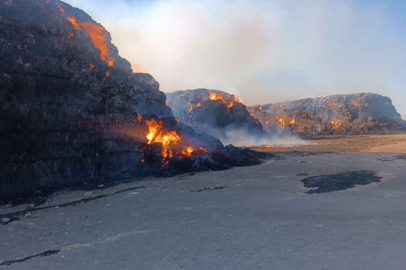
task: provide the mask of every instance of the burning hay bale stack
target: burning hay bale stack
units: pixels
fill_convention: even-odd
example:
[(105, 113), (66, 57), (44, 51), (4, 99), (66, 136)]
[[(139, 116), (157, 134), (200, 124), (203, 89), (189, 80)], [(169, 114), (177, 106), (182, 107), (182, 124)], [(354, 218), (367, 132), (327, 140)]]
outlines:
[(260, 138), (266, 135), (261, 124), (258, 119), (248, 111), (247, 107), (243, 103), (241, 99), (231, 94), (217, 90), (199, 89), (192, 90), (180, 91), (167, 94), (168, 98), (168, 105), (172, 108), (174, 115), (182, 121), (192, 127), (198, 132), (205, 132), (220, 139), (225, 142), (230, 143), (237, 144), (248, 137), (253, 137)]
[[(29, 192), (40, 187), (54, 187), (93, 181), (108, 181), (112, 179), (122, 179), (124, 174), (129, 177), (155, 174), (170, 174), (194, 170), (221, 169), (236, 165), (250, 165), (259, 163), (261, 157), (242, 151), (235, 157), (231, 154), (239, 150), (224, 147), (220, 141), (210, 136), (197, 134), (192, 128), (177, 122), (166, 103), (166, 95), (159, 90), (159, 85), (150, 74), (133, 74), (130, 64), (118, 55), (118, 51), (111, 41), (110, 35), (103, 26), (96, 22), (84, 12), (60, 1), (50, 0), (14, 0), (0, 2), (0, 90), (0, 197)], [(246, 157), (245, 163), (239, 162)]]
[(329, 135), (350, 135), (376, 133), (397, 133), (406, 131), (406, 123), (401, 118), (389, 98), (376, 94), (363, 93), (361, 94), (339, 95), (319, 97), (312, 99), (306, 99), (289, 102), (284, 102), (273, 104), (252, 106), (248, 108), (261, 122), (268, 132), (286, 132), (306, 136)]

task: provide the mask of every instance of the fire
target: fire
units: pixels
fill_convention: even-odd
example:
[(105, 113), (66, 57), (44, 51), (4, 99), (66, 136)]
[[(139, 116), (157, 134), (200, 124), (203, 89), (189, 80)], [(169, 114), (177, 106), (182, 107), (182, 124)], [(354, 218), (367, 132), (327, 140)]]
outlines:
[(141, 114), (139, 114), (137, 115), (137, 119), (140, 123), (141, 122), (143, 118)]
[(70, 21), (73, 26), (75, 30), (80, 30), (80, 27), (77, 22), (76, 18), (72, 17), (68, 17), (67, 20)]
[(91, 63), (90, 62), (89, 67), (92, 69), (96, 68), (95, 67), (95, 65)]
[(91, 22), (82, 22), (84, 23), (79, 23), (79, 24), (87, 33), (90, 37), (93, 43), (101, 52), (100, 56), (102, 60), (108, 63), (108, 66), (114, 66), (115, 60), (116, 59), (112, 56), (108, 47), (108, 33), (105, 29), (105, 28), (99, 25), (95, 24)]
[(213, 101), (216, 100), (223, 100), (223, 96), (222, 92), (221, 94), (219, 94), (211, 92), (209, 96), (209, 99)]
[(192, 154), (194, 150), (195, 149), (191, 146), (186, 146), (184, 150), (183, 149), (182, 154), (189, 157), (193, 155)]
[(203, 105), (199, 102), (196, 106), (196, 108), (201, 107)]
[(26, 44), (25, 47), (20, 44), (17, 46), (18, 51), (19, 50), (24, 50), (22, 49), (26, 48)]
[(285, 118), (280, 118), (278, 117), (276, 118), (277, 122), (278, 122), (284, 126), (286, 125), (286, 121)]
[(192, 146), (185, 146), (183, 151), (179, 154), (182, 156), (190, 157), (194, 155), (192, 154), (197, 151), (197, 152), (201, 152), (206, 153), (208, 152), (206, 148), (203, 147), (195, 148)]
[(262, 106), (260, 106), (259, 109), (259, 111), (262, 111)]
[(330, 122), (331, 124), (332, 125), (337, 126), (339, 123), (336, 121), (334, 120)]
[(193, 109), (193, 107), (192, 104), (188, 110), (189, 114)]
[(107, 78), (110, 77), (110, 73), (108, 72), (107, 71), (105, 75)]
[(361, 97), (357, 97), (355, 101), (353, 102), (352, 107), (355, 108), (361, 108), (362, 106), (363, 105), (359, 102), (361, 101)]
[(380, 128), (381, 127), (385, 125), (383, 123), (379, 123)]
[(157, 143), (162, 143), (162, 149), (161, 153), (162, 157), (162, 161), (165, 166), (169, 163), (168, 159), (173, 157), (173, 151), (171, 147), (172, 144), (177, 144), (181, 139), (179, 135), (178, 135), (176, 131), (172, 131), (164, 133), (162, 131), (162, 123), (153, 119), (151, 120), (147, 120), (146, 123), (149, 129), (148, 133), (146, 133), (146, 137), (148, 141), (148, 144)]
[(178, 123), (180, 123), (180, 119), (176, 118), (175, 117), (175, 121)]
[[(296, 120), (294, 116), (288, 123), (288, 120), (285, 118), (281, 117), (276, 117), (276, 121), (283, 126), (290, 125), (294, 125), (296, 122)], [(269, 121), (267, 121), (266, 124), (267, 126), (269, 123)]]
[(265, 145), (262, 147), (267, 148), (274, 148), (274, 146), (272, 145)]
[(265, 124), (267, 127), (269, 125), (269, 121), (266, 121)]
[(109, 64), (107, 66), (114, 66), (115, 62), (115, 58), (111, 54), (108, 45), (108, 33), (104, 27), (89, 21), (90, 22), (79, 22), (73, 17), (66, 18), (71, 22), (76, 31), (82, 29), (88, 34), (92, 41), (95, 47), (99, 49), (101, 52), (100, 56), (102, 60)]
[(242, 100), (240, 98), (236, 97), (233, 98), (233, 95), (229, 94), (225, 97), (224, 98), (224, 93), (220, 93), (210, 92), (209, 97), (209, 99), (213, 101), (217, 100), (221, 100), (224, 104), (226, 104), (228, 109), (229, 109), (235, 105), (234, 101), (235, 102), (243, 104)]
[(60, 3), (59, 4), (58, 2), (57, 7), (62, 14), (65, 14), (65, 11)]
[(332, 99), (329, 104), (326, 108), (327, 109), (332, 109), (336, 107), (335, 103), (334, 103)]
[(74, 37), (74, 33), (72, 31), (72, 33), (68, 35), (70, 36), (65, 37), (67, 36), (63, 36), (62, 40), (65, 41), (68, 37), (68, 39)]
[(241, 98), (237, 97), (235, 97), (234, 100), (235, 101), (239, 103), (243, 104), (243, 102)]

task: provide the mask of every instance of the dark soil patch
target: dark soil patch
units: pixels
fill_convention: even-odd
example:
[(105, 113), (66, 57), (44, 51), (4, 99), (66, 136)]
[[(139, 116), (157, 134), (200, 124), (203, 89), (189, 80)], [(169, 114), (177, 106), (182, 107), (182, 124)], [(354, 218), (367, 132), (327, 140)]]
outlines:
[(348, 172), (335, 175), (325, 175), (306, 178), (301, 181), (306, 188), (313, 189), (305, 193), (311, 194), (320, 193), (326, 193), (349, 189), (353, 188), (357, 185), (366, 185), (377, 182), (381, 182), (382, 177), (377, 176), (377, 172), (367, 171), (355, 171), (351, 172)]

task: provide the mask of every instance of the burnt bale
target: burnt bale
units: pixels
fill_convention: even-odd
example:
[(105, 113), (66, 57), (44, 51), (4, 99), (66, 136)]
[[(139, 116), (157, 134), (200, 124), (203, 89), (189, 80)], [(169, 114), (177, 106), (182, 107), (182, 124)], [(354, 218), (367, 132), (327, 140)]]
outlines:
[[(40, 188), (52, 188), (87, 182), (102, 182), (118, 179), (154, 174), (158, 171), (182, 172), (186, 168), (172, 165), (171, 161), (206, 155), (213, 151), (226, 151), (222, 143), (211, 136), (197, 134), (192, 128), (177, 122), (166, 102), (166, 95), (159, 90), (159, 85), (150, 74), (133, 74), (130, 63), (119, 56), (117, 48), (112, 44), (109, 32), (84, 12), (61, 1), (49, 0), (14, 0), (0, 2), (0, 79), (0, 197), (5, 198), (16, 194), (31, 193)], [(204, 159), (198, 170), (210, 169), (211, 165)]]
[(304, 136), (331, 135), (356, 135), (376, 133), (398, 133), (406, 131), (406, 123), (402, 120), (400, 115), (392, 104), (390, 98), (378, 94), (362, 93), (356, 94), (327, 96), (273, 104), (251, 106), (249, 109), (260, 121), (268, 132), (283, 132), (296, 134)]
[(247, 108), (239, 98), (231, 94), (217, 90), (199, 89), (194, 90), (178, 91), (171, 93), (167, 93), (168, 103), (172, 110), (175, 116), (185, 123), (192, 127), (198, 132), (205, 132), (220, 139), (224, 142), (229, 143), (238, 143), (248, 137), (255, 137), (260, 138), (266, 135), (260, 122), (249, 112)]

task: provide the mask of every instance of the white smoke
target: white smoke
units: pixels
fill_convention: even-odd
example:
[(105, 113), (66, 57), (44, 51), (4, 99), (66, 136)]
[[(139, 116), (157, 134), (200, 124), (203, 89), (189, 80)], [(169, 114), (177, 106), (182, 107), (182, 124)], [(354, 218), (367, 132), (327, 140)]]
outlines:
[(201, 1), (187, 0), (127, 1), (123, 0), (66, 0), (71, 4), (83, 8), (112, 33), (113, 41), (119, 49), (122, 56), (154, 76), (160, 83), (163, 91), (171, 92), (177, 90), (201, 87), (226, 91), (242, 97), (246, 104), (260, 104), (331, 94), (342, 94), (356, 92), (376, 92), (390, 97), (405, 116), (406, 108), (401, 108), (406, 95), (402, 88), (405, 83), (403, 73), (406, 61), (406, 39), (402, 32), (396, 33), (392, 14), (388, 11), (391, 6), (385, 1), (365, 1), (343, 0), (337, 1), (315, 0), (276, 0), (272, 1), (250, 0), (205, 0)]

